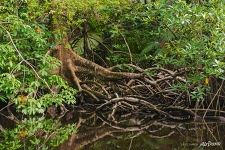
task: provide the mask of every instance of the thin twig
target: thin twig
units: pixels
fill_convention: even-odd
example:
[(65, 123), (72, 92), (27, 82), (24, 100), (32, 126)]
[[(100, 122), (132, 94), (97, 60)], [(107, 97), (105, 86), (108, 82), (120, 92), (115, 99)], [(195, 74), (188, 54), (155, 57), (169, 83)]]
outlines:
[(131, 50), (128, 43), (127, 42), (127, 41), (124, 35), (121, 33), (121, 35), (123, 38), (129, 52), (130, 59), (130, 63), (133, 64), (133, 60)]

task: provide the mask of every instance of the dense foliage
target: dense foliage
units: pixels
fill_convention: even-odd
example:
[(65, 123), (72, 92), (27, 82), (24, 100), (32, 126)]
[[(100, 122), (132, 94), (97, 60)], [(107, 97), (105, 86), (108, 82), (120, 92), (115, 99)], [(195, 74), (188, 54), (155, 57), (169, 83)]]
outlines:
[[(216, 0), (187, 2), (183, 0), (173, 1), (160, 0), (145, 4), (138, 2), (132, 2), (128, 0), (91, 0), (85, 1), (73, 0), (55, 1), (41, 0), (12, 0), (8, 1), (4, 0), (0, 5), (0, 100), (8, 102), (15, 103), (23, 113), (28, 114), (43, 113), (48, 106), (55, 105), (60, 105), (64, 103), (71, 104), (75, 103), (75, 98), (76, 90), (72, 89), (60, 76), (52, 74), (51, 70), (59, 66), (60, 62), (47, 54), (49, 49), (52, 49), (63, 36), (68, 35), (72, 46), (76, 52), (102, 65), (109, 66), (127, 63), (133, 63), (146, 68), (154, 66), (159, 66), (172, 69), (187, 68), (191, 70), (186, 76), (189, 83), (197, 85), (192, 94), (194, 99), (203, 99), (204, 93), (204, 89), (208, 87), (208, 81), (210, 77), (216, 77), (224, 79), (225, 60), (224, 56), (225, 42), (224, 37), (225, 16), (224, 1)], [(173, 87), (186, 89), (185, 85), (177, 85)], [(131, 68), (122, 66), (123, 70), (133, 71)], [(57, 92), (51, 90), (54, 86), (57, 90)], [(86, 50), (84, 45), (87, 37)]]
[[(46, 24), (38, 20), (39, 15), (43, 15), (43, 10), (35, 11), (35, 1), (2, 1), (0, 8), (0, 37), (1, 39), (0, 46), (0, 97), (1, 101), (9, 101), (16, 104), (21, 111), (25, 114), (43, 113), (48, 106), (55, 105), (59, 105), (63, 103), (73, 104), (75, 101), (75, 97), (76, 90), (70, 88), (64, 80), (58, 75), (51, 74), (51, 70), (59, 66), (60, 62), (56, 59), (46, 54), (47, 52), (55, 43), (47, 41), (52, 37), (52, 33), (48, 29)], [(53, 91), (52, 92), (52, 86), (59, 90), (58, 94)]]
[(3, 131), (0, 136), (1, 141), (0, 145), (0, 149), (8, 149), (12, 150), (23, 149), (40, 149), (44, 150), (57, 148), (59, 144), (60, 144), (67, 140), (69, 135), (73, 134), (76, 130), (75, 126), (73, 125), (67, 125), (63, 127), (62, 127), (60, 122), (55, 120), (55, 121), (41, 117), (42, 118), (38, 118), (26, 119), (22, 120), (20, 124), (17, 125), (14, 129), (8, 130)]
[[(107, 68), (114, 66), (115, 71), (133, 72), (137, 71), (126, 64), (133, 64), (145, 69), (143, 74), (149, 77), (153, 76), (157, 72), (147, 68), (163, 68), (174, 71), (185, 70), (182, 76), (185, 82), (169, 82), (169, 90), (182, 92), (180, 94), (174, 93), (181, 99), (184, 92), (188, 93), (189, 102), (205, 102), (208, 93), (224, 96), (225, 46), (225, 0), (219, 0), (147, 0), (143, 1), (139, 0), (0, 0), (0, 114), (12, 105), (19, 113), (18, 117), (23, 121), (18, 121), (12, 113), (14, 109), (8, 109), (6, 118), (13, 120), (17, 123), (15, 128), (6, 130), (0, 125), (0, 149), (53, 149), (66, 140), (70, 134), (74, 133), (76, 129), (73, 125), (61, 126), (60, 119), (56, 121), (42, 117), (31, 119), (30, 115), (40, 114), (44, 116), (47, 112), (54, 117), (54, 113), (63, 112), (64, 105), (69, 106), (75, 104), (78, 90), (72, 85), (58, 71), (63, 62), (52, 56), (51, 52), (66, 39), (68, 48), (81, 56)], [(129, 100), (132, 104), (124, 103), (129, 107), (137, 102), (141, 104), (140, 100), (123, 98)], [(164, 112), (147, 101), (143, 102), (154, 106), (151, 112)], [(224, 101), (217, 100), (215, 109), (220, 109), (220, 104), (224, 106)], [(115, 121), (113, 116), (116, 111), (117, 103), (112, 108), (112, 114), (108, 115)], [(100, 105), (98, 109), (111, 103), (105, 100), (106, 104)], [(156, 91), (155, 95), (159, 100), (160, 92)], [(214, 84), (212, 79), (219, 82)], [(118, 98), (118, 93), (113, 93)], [(109, 87), (109, 91), (115, 87)]]

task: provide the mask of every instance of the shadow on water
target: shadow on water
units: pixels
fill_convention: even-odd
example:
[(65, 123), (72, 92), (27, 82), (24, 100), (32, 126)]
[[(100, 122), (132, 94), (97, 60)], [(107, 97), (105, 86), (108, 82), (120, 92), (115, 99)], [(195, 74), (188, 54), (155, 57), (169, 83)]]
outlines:
[(75, 150), (79, 149), (84, 150), (185, 150), (194, 149), (198, 150), (205, 149), (225, 149), (225, 124), (216, 122), (200, 120), (202, 121), (177, 122), (169, 121), (164, 119), (156, 118), (138, 118), (135, 116), (123, 116), (116, 118), (112, 118), (109, 114), (106, 118), (104, 114), (98, 114), (95, 112), (91, 112), (78, 107), (73, 111), (69, 111), (62, 117), (52, 119), (48, 119), (41, 117), (23, 119), (16, 123), (10, 120), (13, 120), (2, 113), (0, 116), (0, 129), (2, 133), (0, 135), (0, 149), (48, 149), (71, 150)]

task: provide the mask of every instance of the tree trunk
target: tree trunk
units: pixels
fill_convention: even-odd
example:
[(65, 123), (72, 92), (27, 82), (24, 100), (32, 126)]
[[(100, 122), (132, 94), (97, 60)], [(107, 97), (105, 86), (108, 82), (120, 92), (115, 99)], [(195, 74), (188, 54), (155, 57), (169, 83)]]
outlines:
[(79, 87), (78, 83), (80, 82), (79, 77), (79, 76), (86, 75), (90, 75), (107, 79), (116, 79), (114, 80), (123, 79), (130, 79), (139, 78), (143, 77), (143, 74), (122, 72), (114, 72), (97, 64), (82, 57), (75, 53), (72, 49), (64, 47), (68, 45), (68, 41), (64, 39), (64, 43), (66, 45), (59, 45), (51, 52), (51, 55), (59, 59), (62, 63), (62, 64), (58, 72), (61, 75), (69, 81), (74, 80), (71, 82), (76, 82), (74, 83)]

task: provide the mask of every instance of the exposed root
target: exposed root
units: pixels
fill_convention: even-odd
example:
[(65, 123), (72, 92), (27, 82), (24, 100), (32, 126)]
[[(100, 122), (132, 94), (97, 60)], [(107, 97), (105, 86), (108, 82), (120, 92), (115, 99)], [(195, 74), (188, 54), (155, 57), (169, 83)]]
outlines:
[[(143, 117), (149, 116), (149, 118), (153, 118), (157, 116), (174, 121), (183, 121), (194, 120), (194, 118), (202, 118), (195, 112), (188, 109), (191, 108), (193, 104), (190, 100), (190, 91), (192, 91), (195, 86), (186, 82), (185, 77), (185, 73), (191, 71), (191, 68), (181, 69), (175, 71), (162, 68), (153, 68), (143, 69), (133, 64), (127, 64), (127, 66), (132, 67), (135, 71), (134, 73), (124, 72), (116, 72), (117, 66), (109, 68), (105, 68), (97, 64), (79, 56), (70, 49), (59, 44), (51, 54), (62, 61), (62, 65), (58, 72), (72, 84), (76, 86), (83, 95), (83, 99), (95, 108), (91, 111), (110, 111), (107, 118), (111, 118), (116, 121), (116, 114), (124, 115), (124, 112), (130, 111), (142, 114), (146, 114)], [(175, 86), (178, 84), (185, 84), (190, 89), (182, 90)], [(210, 108), (211, 102), (204, 115), (205, 117)], [(220, 90), (222, 89), (222, 83)]]
[(61, 45), (60, 45), (56, 47), (54, 51), (52, 51), (52, 55), (60, 59), (62, 63), (62, 67), (60, 72), (66, 76), (67, 78), (67, 72), (71, 72), (72, 67), (73, 69), (72, 71), (76, 72), (78, 74), (87, 74), (92, 75), (96, 77), (100, 76), (101, 77), (109, 79), (122, 79), (126, 78), (128, 79), (139, 78), (143, 77), (143, 74), (138, 73), (134, 73), (116, 72), (110, 71), (110, 70), (99, 65), (93, 62), (81, 57), (75, 53), (70, 49), (66, 48)]

